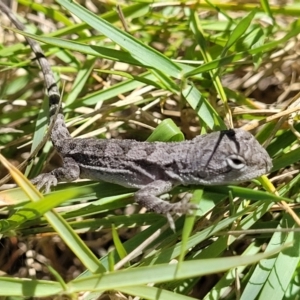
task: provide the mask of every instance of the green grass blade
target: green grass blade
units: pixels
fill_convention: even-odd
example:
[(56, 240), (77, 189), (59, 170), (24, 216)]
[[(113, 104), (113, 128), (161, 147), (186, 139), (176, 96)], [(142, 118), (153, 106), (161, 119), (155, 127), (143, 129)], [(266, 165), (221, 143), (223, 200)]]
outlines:
[[(298, 265), (300, 257), (299, 252), (299, 234), (292, 232), (288, 233), (275, 232), (265, 251), (271, 251), (280, 245), (294, 241), (293, 246), (285, 250), (277, 256), (263, 260), (256, 267), (244, 290), (243, 294), (241, 296), (241, 300), (256, 299), (282, 299), (290, 281)], [(278, 228), (291, 227), (293, 226), (294, 222), (290, 216), (287, 215), (282, 219), (281, 224)]]
[(88, 58), (85, 62), (81, 67), (73, 84), (73, 87), (68, 95), (66, 103), (66, 105), (69, 105), (76, 101), (81, 91), (83, 90), (84, 86), (89, 78), (92, 71), (93, 71), (94, 65), (97, 59), (96, 57), (91, 57), (93, 58)]
[(177, 78), (181, 78), (181, 69), (177, 65), (157, 51), (147, 46), (129, 34), (115, 27), (105, 20), (95, 15), (83, 7), (73, 2), (62, 0), (57, 0), (57, 2), (63, 6), (68, 10), (95, 29), (102, 33), (118, 44), (129, 52), (133, 58), (140, 62), (141, 64), (154, 69), (157, 69), (169, 76)]
[[(60, 215), (53, 211), (49, 210), (43, 214), (47, 220), (55, 230), (65, 242), (72, 250), (82, 262), (92, 273), (101, 272), (105, 272), (105, 269), (102, 265), (97, 259), (92, 252), (87, 246), (79, 237), (71, 227)], [(0, 155), (1, 162), (10, 172), (15, 181), (23, 188), (30, 199), (32, 201), (29, 212), (24, 212), (29, 218), (36, 212), (38, 212), (40, 207), (38, 207), (41, 203), (43, 207), (44, 202), (40, 202), (42, 196), (23, 174), (15, 167), (13, 166)], [(17, 228), (17, 224), (23, 221), (23, 216), (16, 213), (13, 217), (13, 226), (14, 224)], [(45, 200), (46, 208), (49, 208), (49, 204)]]
[(182, 94), (186, 99), (194, 110), (196, 111), (198, 115), (209, 128), (219, 130), (223, 129), (227, 129), (227, 128), (223, 121), (215, 110), (211, 105), (193, 84), (189, 84), (182, 90)]
[(206, 63), (201, 66), (196, 68), (192, 71), (187, 72), (183, 76), (186, 78), (214, 69), (219, 68), (228, 64), (230, 64), (246, 57), (249, 55), (253, 55), (266, 52), (278, 47), (282, 44), (298, 34), (300, 29), (300, 21), (298, 20), (293, 22), (290, 26), (291, 28), (285, 36), (275, 41), (272, 41), (261, 46), (238, 53), (221, 58), (216, 59), (210, 62)]
[(254, 10), (251, 12), (240, 21), (230, 35), (222, 52), (220, 56), (220, 57), (224, 57), (231, 46), (233, 46), (242, 36), (247, 30), (249, 27), (256, 13), (256, 10)]
[(196, 300), (196, 298), (191, 297), (183, 295), (184, 294), (178, 294), (161, 288), (146, 286), (134, 286), (130, 287), (124, 287), (120, 288), (120, 291), (127, 294), (151, 300)]
[(5, 296), (10, 295), (10, 296), (29, 297), (35, 296), (36, 297), (43, 297), (60, 294), (63, 290), (62, 286), (57, 282), (46, 280), (35, 280), (24, 278), (10, 278), (0, 276), (0, 287), (1, 285), (0, 294), (1, 296)]
[(69, 283), (69, 292), (75, 292), (89, 290), (107, 290), (136, 285), (146, 284), (150, 282), (156, 283), (170, 281), (176, 279), (181, 279), (221, 272), (242, 265), (255, 263), (263, 259), (276, 254), (283, 249), (287, 247), (287, 245), (283, 247), (279, 247), (275, 250), (260, 254), (248, 256), (241, 256), (221, 258), (200, 260), (186, 261), (182, 263), (177, 273), (176, 270), (178, 266), (167, 264), (156, 265), (151, 268), (143, 267), (130, 269), (104, 274), (99, 279), (99, 276), (92, 276), (80, 279), (76, 279)]
[[(197, 210), (195, 210), (193, 215), (189, 216), (186, 216), (185, 219), (184, 226), (182, 232), (182, 241), (181, 246), (182, 246), (180, 255), (178, 261), (178, 271), (181, 265), (181, 264), (184, 260), (185, 255), (188, 250), (187, 248), (188, 240), (190, 236), (193, 229), (196, 217), (196, 214)], [(203, 195), (203, 190), (198, 189), (194, 192), (190, 202), (196, 205), (200, 205), (199, 204)]]

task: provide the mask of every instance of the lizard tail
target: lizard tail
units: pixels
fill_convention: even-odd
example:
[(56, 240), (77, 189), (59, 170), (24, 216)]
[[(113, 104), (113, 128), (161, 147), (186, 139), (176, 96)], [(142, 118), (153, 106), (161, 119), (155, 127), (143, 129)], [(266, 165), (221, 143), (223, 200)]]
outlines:
[[(49, 107), (50, 123), (53, 123), (53, 128), (50, 135), (51, 136), (51, 140), (55, 148), (59, 151), (63, 145), (66, 138), (71, 138), (70, 134), (66, 126), (60, 103), (60, 93), (50, 66), (39, 44), (34, 40), (30, 38), (25, 37), (33, 52), (39, 64), (45, 80), (45, 85), (48, 92), (49, 102)], [(9, 8), (0, 0), (0, 10), (4, 12), (13, 24), (21, 31), (25, 31), (25, 26), (20, 22)], [(54, 130), (58, 128), (60, 130)], [(55, 134), (52, 133), (55, 132)]]

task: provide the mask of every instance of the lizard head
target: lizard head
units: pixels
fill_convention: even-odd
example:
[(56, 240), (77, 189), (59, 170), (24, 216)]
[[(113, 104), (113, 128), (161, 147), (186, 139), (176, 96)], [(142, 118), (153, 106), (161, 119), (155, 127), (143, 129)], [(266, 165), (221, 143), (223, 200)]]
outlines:
[(272, 160), (266, 151), (258, 142), (253, 135), (248, 132), (241, 129), (235, 129), (233, 130), (226, 130), (212, 133), (204, 136), (201, 145), (201, 157), (199, 157), (200, 166), (197, 166), (197, 172), (199, 183), (206, 185), (220, 185), (236, 183), (247, 181), (268, 173), (272, 167)]

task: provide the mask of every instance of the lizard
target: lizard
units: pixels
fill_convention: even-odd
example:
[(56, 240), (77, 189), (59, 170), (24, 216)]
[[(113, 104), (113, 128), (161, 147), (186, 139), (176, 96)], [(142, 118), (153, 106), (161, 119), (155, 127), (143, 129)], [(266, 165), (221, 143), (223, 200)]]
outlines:
[[(39, 44), (30, 38), (26, 37), (39, 64), (45, 79), (45, 85), (48, 92), (49, 102), (49, 119), (53, 126), (50, 133), (50, 138), (54, 147), (63, 159), (63, 166), (48, 173), (44, 173), (31, 180), (39, 190), (44, 189), (45, 193), (62, 181), (71, 182), (81, 178), (113, 183), (130, 188), (136, 188), (134, 195), (135, 202), (157, 213), (167, 216), (171, 227), (174, 228), (171, 215), (176, 214), (189, 214), (191, 209), (195, 209), (195, 205), (188, 203), (185, 198), (178, 202), (172, 203), (161, 199), (160, 196), (169, 192), (177, 185), (220, 185), (235, 184), (253, 179), (269, 172), (272, 167), (272, 161), (266, 150), (259, 143), (252, 134), (241, 129), (233, 129), (218, 131), (203, 135), (198, 135), (194, 139), (180, 142), (142, 142), (134, 140), (79, 138), (72, 138), (66, 125), (60, 102), (60, 93), (50, 66)], [(9, 18), (19, 30), (24, 31), (25, 27), (1, 1), (0, 8)]]

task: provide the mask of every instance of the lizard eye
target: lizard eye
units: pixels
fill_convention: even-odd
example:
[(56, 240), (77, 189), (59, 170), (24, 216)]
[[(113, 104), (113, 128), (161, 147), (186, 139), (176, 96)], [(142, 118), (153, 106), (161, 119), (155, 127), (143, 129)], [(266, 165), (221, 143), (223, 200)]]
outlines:
[(243, 168), (245, 165), (245, 160), (240, 156), (236, 155), (232, 155), (228, 157), (227, 156), (226, 160), (229, 166), (234, 169), (238, 170)]

